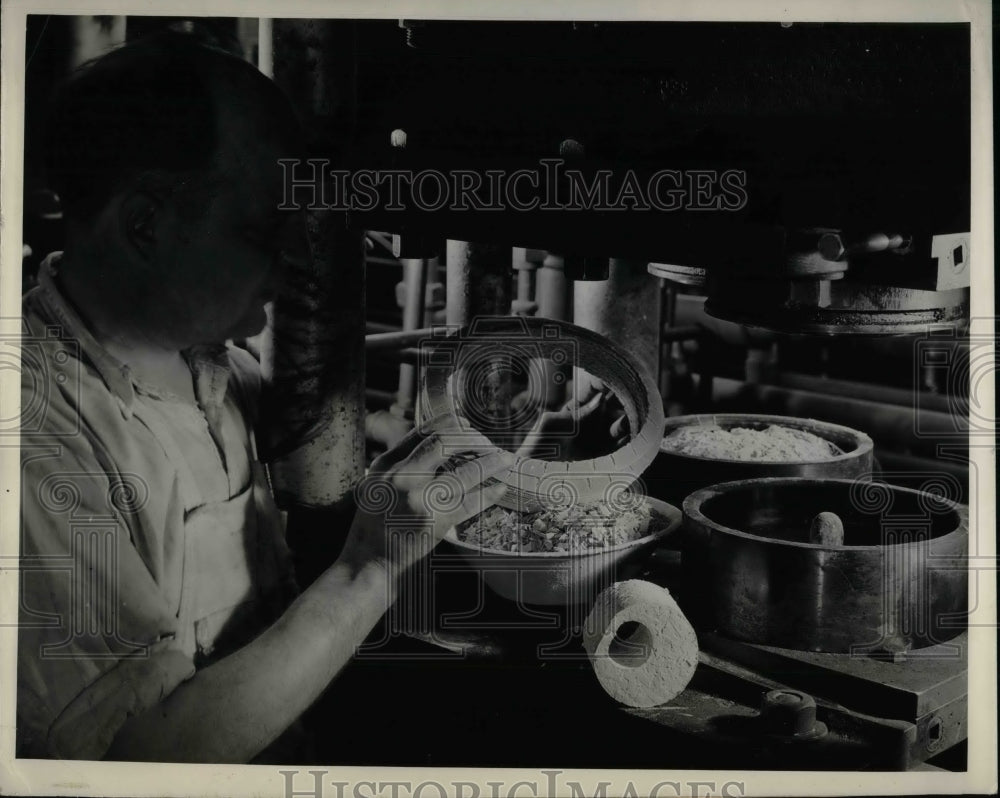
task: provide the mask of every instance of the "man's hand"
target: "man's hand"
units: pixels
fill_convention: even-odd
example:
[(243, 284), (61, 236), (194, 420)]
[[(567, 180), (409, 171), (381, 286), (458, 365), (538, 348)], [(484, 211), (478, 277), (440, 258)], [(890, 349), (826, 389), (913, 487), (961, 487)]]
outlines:
[(394, 448), (377, 458), (355, 492), (358, 508), (341, 559), (356, 569), (372, 562), (383, 565), (393, 574), (399, 573), (430, 552), (450, 528), (488, 508), (503, 496), (506, 487), (501, 484), (482, 485), (491, 477), (510, 468), (514, 456), (492, 445), (489, 440), (468, 428), (460, 428), (443, 418), (412, 431)]
[(522, 457), (546, 456), (554, 447), (558, 452), (552, 459), (570, 460), (593, 456), (595, 451), (611, 450), (622, 447), (629, 440), (629, 425), (623, 409), (614, 394), (603, 383), (591, 377), (586, 386), (581, 386), (583, 394), (568, 401), (559, 411), (544, 411), (526, 436), (518, 450), (518, 455)]

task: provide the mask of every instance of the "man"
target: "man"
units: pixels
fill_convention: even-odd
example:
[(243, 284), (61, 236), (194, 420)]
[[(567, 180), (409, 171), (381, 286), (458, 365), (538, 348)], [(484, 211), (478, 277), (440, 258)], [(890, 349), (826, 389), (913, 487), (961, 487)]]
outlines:
[[(328, 685), (393, 600), (396, 575), (421, 554), (420, 546), (388, 546), (385, 520), (375, 511), (358, 511), (340, 559), (289, 605), (294, 590), (280, 520), (254, 450), (253, 425), (260, 383), (256, 360), (224, 342), (259, 333), (286, 259), (307, 256), (301, 219), (279, 210), (282, 185), (278, 160), (299, 151), (293, 112), (277, 88), (246, 63), (177, 33), (149, 38), (110, 53), (73, 78), (57, 99), (49, 130), (50, 169), (66, 218), (66, 250), (47, 259), (24, 304), (23, 411), (22, 448), (22, 598), (18, 659), (18, 751), (21, 756), (227, 762), (249, 761), (280, 736)], [(427, 479), (445, 460), (437, 439), (411, 435), (372, 467), (382, 485), (417, 510)], [(450, 526), (497, 497), (470, 492), (456, 512), (427, 519), (435, 540)]]

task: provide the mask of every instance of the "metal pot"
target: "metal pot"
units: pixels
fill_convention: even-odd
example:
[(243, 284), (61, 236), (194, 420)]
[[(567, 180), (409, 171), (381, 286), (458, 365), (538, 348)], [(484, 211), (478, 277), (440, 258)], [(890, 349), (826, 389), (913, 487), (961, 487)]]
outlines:
[[(686, 583), (681, 595), (697, 627), (739, 640), (802, 650), (847, 653), (897, 653), (946, 641), (964, 630), (967, 599), (968, 508), (930, 493), (873, 481), (792, 479), (752, 479), (721, 484), (695, 492), (684, 501), (683, 561)], [(811, 520), (823, 512), (837, 514), (844, 526), (843, 546), (808, 543)]]

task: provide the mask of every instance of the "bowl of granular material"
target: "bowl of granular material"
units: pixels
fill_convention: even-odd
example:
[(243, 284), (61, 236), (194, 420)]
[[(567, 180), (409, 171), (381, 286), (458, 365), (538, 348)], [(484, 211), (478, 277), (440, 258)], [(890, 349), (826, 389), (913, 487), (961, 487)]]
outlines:
[(571, 504), (524, 512), (493, 506), (448, 532), (445, 539), (479, 574), (493, 591), (509, 600), (531, 605), (567, 605), (588, 603), (605, 587), (634, 575), (642, 565), (645, 555), (679, 528), (682, 516), (678, 508), (657, 499), (638, 495), (630, 499)]
[(657, 459), (643, 476), (646, 493), (680, 504), (688, 494), (710, 485), (736, 480), (775, 477), (844, 478), (869, 479), (873, 466), (873, 443), (869, 436), (851, 428), (812, 419), (754, 414), (701, 414), (668, 418)]

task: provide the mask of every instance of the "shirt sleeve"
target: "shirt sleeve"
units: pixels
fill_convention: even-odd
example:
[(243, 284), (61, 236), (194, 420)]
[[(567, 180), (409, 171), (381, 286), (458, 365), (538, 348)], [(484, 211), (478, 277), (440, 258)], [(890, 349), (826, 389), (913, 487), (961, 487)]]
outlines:
[(125, 720), (155, 706), (195, 672), (193, 661), (177, 646), (176, 616), (131, 540), (131, 503), (142, 488), (104, 464), (85, 434), (42, 443), (22, 436), (21, 492), (22, 528), (18, 652), (17, 755), (44, 758), (102, 759)]

